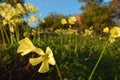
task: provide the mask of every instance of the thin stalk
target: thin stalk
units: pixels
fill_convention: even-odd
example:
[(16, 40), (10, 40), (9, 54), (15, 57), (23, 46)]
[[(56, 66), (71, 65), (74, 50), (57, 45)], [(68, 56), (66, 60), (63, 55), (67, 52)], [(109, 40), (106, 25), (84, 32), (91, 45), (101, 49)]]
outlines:
[(77, 49), (77, 43), (78, 45), (77, 40), (77, 35), (75, 35), (75, 48), (74, 52), (76, 53)]
[(4, 27), (3, 30), (5, 34), (6, 38), (8, 42), (9, 44), (10, 42), (10, 41), (7, 33)]
[(40, 29), (41, 31), (40, 26), (37, 31), (38, 42), (40, 42), (40, 33), (41, 35), (40, 31)]
[(56, 63), (56, 70), (57, 68), (58, 75), (60, 79), (61, 80), (62, 80), (62, 77), (59, 69)]
[(18, 42), (20, 37), (19, 36), (19, 30), (18, 26), (15, 26), (16, 30), (16, 41)]
[(78, 61), (78, 53), (75, 52), (77, 52), (78, 44), (78, 40), (77, 42), (78, 38), (77, 37), (78, 35), (76, 33), (75, 38), (75, 46), (74, 53), (76, 53), (76, 57)]
[(4, 44), (5, 42), (5, 37), (3, 32), (2, 27), (0, 27), (2, 37)]
[(11, 44), (13, 44), (13, 36), (11, 32), (10, 33)]
[(100, 56), (99, 57), (99, 58), (94, 67), (88, 79), (89, 80), (91, 80), (92, 77), (100, 61), (102, 57), (107, 46), (109, 41), (109, 38), (106, 42), (105, 46), (104, 46)]

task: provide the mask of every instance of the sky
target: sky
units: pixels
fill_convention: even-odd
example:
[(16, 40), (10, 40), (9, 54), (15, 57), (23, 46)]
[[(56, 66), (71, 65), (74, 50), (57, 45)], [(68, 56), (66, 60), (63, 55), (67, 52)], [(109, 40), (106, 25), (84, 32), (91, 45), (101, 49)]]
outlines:
[[(31, 3), (36, 7), (38, 8), (38, 12), (34, 15), (39, 15), (41, 13), (42, 14), (42, 18), (44, 18), (50, 14), (48, 13), (54, 12), (58, 14), (69, 15), (78, 14), (82, 13), (82, 10), (80, 10), (80, 7), (84, 5), (83, 3), (78, 2), (78, 0), (25, 0), (26, 3)], [(108, 2), (112, 0), (104, 0), (104, 2)]]
[(62, 14), (66, 15), (75, 14), (82, 13), (81, 9), (80, 11), (80, 6), (84, 5), (82, 4), (84, 3), (80, 3), (76, 0), (25, 0), (26, 3), (31, 3), (35, 6), (38, 7), (39, 11), (38, 9), (38, 14), (42, 13), (43, 18), (47, 16), (48, 15), (50, 14), (48, 13), (54, 12), (58, 14)]

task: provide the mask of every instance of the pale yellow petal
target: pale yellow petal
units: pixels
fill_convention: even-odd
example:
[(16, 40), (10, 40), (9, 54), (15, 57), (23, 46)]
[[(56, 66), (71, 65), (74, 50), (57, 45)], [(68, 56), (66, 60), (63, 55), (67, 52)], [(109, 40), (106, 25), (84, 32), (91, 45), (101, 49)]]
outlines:
[(17, 50), (17, 54), (18, 53), (22, 52), (26, 50), (31, 50), (30, 46), (28, 45), (20, 45)]
[(31, 44), (29, 45), (33, 45), (33, 43), (28, 39), (30, 38), (25, 38), (26, 43)]
[(30, 57), (29, 62), (34, 66), (38, 64), (43, 60), (42, 57), (37, 57), (39, 58), (31, 58)]
[(45, 54), (42, 49), (38, 48), (37, 49), (36, 47), (35, 52), (40, 55), (45, 55)]
[(26, 50), (20, 54), (22, 55), (20, 56), (23, 56), (28, 54), (32, 51), (28, 50)]
[(49, 71), (49, 65), (47, 61), (43, 61), (45, 62), (42, 62), (42, 64), (38, 71), (40, 73), (45, 73)]
[[(18, 53), (21, 53), (21, 55), (25, 55), (31, 52), (35, 52), (36, 48), (28, 38), (26, 38), (19, 41), (19, 46), (17, 50)], [(22, 52), (22, 53), (21, 53)]]
[(53, 55), (52, 51), (48, 46), (46, 49), (46, 54), (50, 55), (48, 56), (50, 57), (54, 56)]
[(53, 58), (55, 57), (51, 57), (50, 59), (49, 57), (48, 63), (52, 65), (55, 65), (56, 63), (55, 59)]

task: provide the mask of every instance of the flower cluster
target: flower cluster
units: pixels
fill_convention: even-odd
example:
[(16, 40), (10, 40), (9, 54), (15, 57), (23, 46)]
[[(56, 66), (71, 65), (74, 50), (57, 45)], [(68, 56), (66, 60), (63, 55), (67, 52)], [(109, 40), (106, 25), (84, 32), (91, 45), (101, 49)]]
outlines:
[(116, 38), (120, 37), (120, 27), (113, 27), (110, 31), (110, 42), (113, 43), (114, 42)]
[(15, 23), (21, 23), (22, 22), (22, 18), (20, 18), (20, 15), (23, 14), (23, 11), (20, 6), (22, 4), (18, 3), (16, 7), (16, 8), (11, 6), (10, 4), (5, 3), (1, 3), (0, 6), (1, 7), (0, 10), (0, 15), (1, 15), (3, 19), (3, 23), (4, 25), (8, 24), (11, 25), (11, 24), (15, 25)]
[(31, 24), (38, 20), (37, 16), (30, 16), (30, 18), (28, 20), (29, 23)]
[(32, 65), (34, 66), (42, 62), (42, 64), (40, 68), (38, 70), (39, 73), (44, 73), (49, 71), (49, 64), (54, 65), (56, 64), (52, 51), (49, 47), (46, 48), (46, 52), (44, 53), (42, 50), (42, 49), (35, 47), (31, 41), (27, 38), (23, 39), (19, 41), (19, 46), (17, 50), (17, 53), (21, 53), (22, 56), (24, 56), (30, 53), (30, 52), (34, 52), (38, 54), (40, 56), (37, 58), (30, 58), (29, 61), (31, 64)]
[(5, 3), (1, 3), (0, 6), (0, 15), (4, 18), (3, 23), (4, 25), (9, 24), (13, 24), (14, 25), (16, 23), (21, 23), (23, 21), (21, 17), (22, 16), (24, 16), (29, 13), (33, 13), (37, 12), (38, 9), (31, 4), (26, 4), (26, 3), (23, 5), (19, 3), (17, 3), (15, 7), (14, 7), (9, 4)]
[(69, 28), (67, 29), (57, 29), (56, 28), (55, 33), (60, 34), (68, 35), (72, 35), (73, 34), (78, 35), (78, 34), (77, 30)]
[(69, 24), (74, 24), (76, 20), (76, 17), (72, 16), (71, 17), (70, 16), (68, 20)]
[(72, 16), (68, 18), (68, 23), (67, 20), (65, 18), (61, 19), (61, 24), (64, 24), (62, 25), (69, 23), (71, 26), (71, 24), (75, 24), (76, 18), (75, 16)]
[(120, 27), (115, 26), (109, 30), (109, 28), (107, 27), (103, 29), (103, 32), (107, 33), (111, 33), (110, 34), (109, 40), (111, 44), (112, 43), (114, 42), (116, 38), (120, 37)]
[(93, 26), (89, 28), (84, 30), (84, 32), (82, 32), (82, 34), (84, 37), (87, 36), (92, 36), (93, 32)]

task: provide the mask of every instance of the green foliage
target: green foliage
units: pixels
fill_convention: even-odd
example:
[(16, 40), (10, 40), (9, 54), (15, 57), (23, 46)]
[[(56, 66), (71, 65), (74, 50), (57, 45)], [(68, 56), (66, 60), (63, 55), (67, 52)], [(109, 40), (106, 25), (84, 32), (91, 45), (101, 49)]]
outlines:
[(111, 26), (112, 25), (111, 18), (109, 16), (109, 10), (107, 6), (101, 6), (97, 4), (92, 4), (88, 6), (91, 8), (86, 9), (83, 13), (84, 18), (83, 23), (84, 27), (90, 28), (89, 27), (93, 26), (95, 30), (100, 31), (105, 27), (107, 26)]
[[(45, 51), (46, 47), (48, 46), (52, 49), (53, 53), (61, 73), (63, 79), (70, 79), (74, 80), (78, 79), (83, 80), (87, 80), (93, 68), (97, 61), (100, 54), (103, 49), (105, 42), (106, 44), (107, 37), (102, 36), (94, 34), (94, 33), (91, 35), (81, 36), (84, 34), (82, 33), (78, 35), (68, 35), (60, 34), (62, 35), (55, 34), (51, 34), (47, 33), (49, 34), (44, 34), (40, 35), (40, 41), (36, 41), (36, 40), (33, 41), (34, 45), (41, 48)], [(25, 57), (22, 57), (17, 53), (16, 52), (17, 45), (11, 45), (11, 46), (0, 50), (0, 63), (2, 63), (3, 67), (0, 68), (4, 74), (5, 75), (0, 75), (0, 79), (1, 79), (5, 78), (7, 74), (11, 75), (12, 77), (11, 79), (23, 80), (26, 79), (39, 79), (44, 76), (46, 80), (47, 79), (58, 79), (58, 75), (55, 67), (51, 67), (49, 72), (45, 74), (39, 74), (42, 76), (38, 76), (40, 75), (35, 71), (39, 68), (39, 65), (35, 67), (32, 67), (28, 62), (29, 57), (30, 57), (35, 53), (32, 53)], [(116, 78), (119, 80), (120, 78), (119, 72), (120, 68), (120, 62), (119, 64), (120, 59), (119, 50), (119, 45), (120, 47), (119, 41), (120, 39), (117, 39), (114, 43), (109, 45), (106, 49), (103, 56), (101, 61), (97, 68), (93, 77), (93, 80), (100, 80), (98, 79), (107, 80), (112, 79), (114, 80)], [(14, 74), (15, 76), (14, 72), (18, 73), (17, 74), (15, 78)], [(23, 74), (27, 74), (26, 78)], [(10, 73), (8, 73), (8, 69)]]
[(46, 17), (44, 19), (45, 22), (41, 24), (42, 28), (44, 29), (51, 30), (52, 29), (53, 30), (61, 28), (63, 28), (61, 23), (61, 19), (64, 18), (64, 15), (61, 14), (51, 13)]
[[(113, 19), (119, 20), (120, 18), (120, 0), (115, 0), (111, 1), (109, 5), (110, 15)], [(119, 21), (116, 21), (116, 23), (119, 23)], [(115, 24), (118, 25), (120, 24)]]

